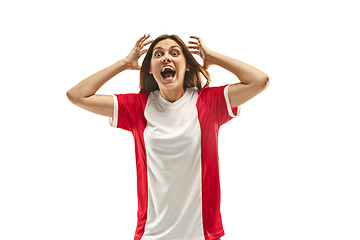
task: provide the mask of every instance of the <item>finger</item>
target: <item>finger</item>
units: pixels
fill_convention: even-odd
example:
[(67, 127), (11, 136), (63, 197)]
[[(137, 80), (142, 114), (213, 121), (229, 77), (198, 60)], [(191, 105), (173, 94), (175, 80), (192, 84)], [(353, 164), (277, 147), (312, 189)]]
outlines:
[(142, 46), (142, 45), (145, 41), (147, 39), (150, 37), (150, 34), (146, 34), (148, 35), (144, 35), (144, 36), (141, 42), (140, 41), (140, 46)]
[(188, 43), (193, 44), (199, 45), (198, 44), (200, 43), (198, 42), (192, 41), (188, 41)]
[(200, 52), (198, 51), (190, 51), (190, 53), (200, 55)]
[(199, 46), (186, 46), (190, 49), (199, 49)]
[(200, 37), (195, 36), (191, 36), (189, 37), (197, 39), (200, 44), (202, 41)]
[(137, 40), (136, 45), (139, 45), (143, 38), (147, 36), (144, 34), (144, 36), (143, 36)]
[(199, 40), (200, 38), (196, 36), (190, 36), (190, 38), (194, 38)]
[(140, 52), (140, 56), (141, 56), (149, 51), (147, 50), (149, 49), (145, 49)]
[(150, 35), (146, 35), (144, 34), (141, 38), (140, 37), (136, 43), (136, 47), (142, 46), (141, 45), (147, 38), (149, 38)]
[(146, 42), (145, 42), (141, 45), (141, 49), (142, 48), (147, 45), (153, 42), (155, 40), (150, 40)]

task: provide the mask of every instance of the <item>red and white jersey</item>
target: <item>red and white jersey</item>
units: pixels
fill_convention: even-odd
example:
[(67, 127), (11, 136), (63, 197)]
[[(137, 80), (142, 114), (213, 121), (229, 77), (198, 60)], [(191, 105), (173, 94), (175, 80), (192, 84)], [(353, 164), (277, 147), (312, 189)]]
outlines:
[(239, 114), (240, 107), (231, 109), (228, 96), (228, 85), (217, 87), (204, 87), (200, 91), (196, 88), (187, 88), (185, 94), (178, 100), (172, 103), (162, 97), (159, 90), (150, 93), (140, 92), (136, 94), (114, 94), (114, 114), (110, 121), (111, 126), (124, 129), (132, 132), (135, 142), (135, 150), (137, 174), (138, 214), (137, 226), (134, 240), (211, 240), (216, 239), (224, 235), (220, 210), (220, 193), (218, 143), (218, 132), (221, 125)]

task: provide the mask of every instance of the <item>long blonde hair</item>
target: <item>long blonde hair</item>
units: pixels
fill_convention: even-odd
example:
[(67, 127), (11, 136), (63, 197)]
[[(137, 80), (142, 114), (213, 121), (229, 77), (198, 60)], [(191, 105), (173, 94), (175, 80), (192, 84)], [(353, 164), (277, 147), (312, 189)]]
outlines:
[(207, 79), (205, 86), (208, 86), (210, 82), (210, 75), (207, 70), (200, 65), (193, 56), (183, 41), (176, 35), (171, 35), (165, 34), (158, 37), (154, 40), (150, 46), (146, 55), (143, 61), (140, 72), (140, 84), (139, 82), (140, 91), (145, 92), (149, 92), (154, 91), (159, 89), (158, 85), (152, 74), (149, 73), (150, 68), (150, 64), (153, 52), (154, 46), (162, 40), (170, 38), (178, 43), (181, 48), (186, 60), (186, 64), (190, 71), (186, 71), (184, 79), (184, 83), (183, 85), (184, 89), (191, 87), (197, 87), (198, 89), (202, 89), (201, 78), (200, 72)]

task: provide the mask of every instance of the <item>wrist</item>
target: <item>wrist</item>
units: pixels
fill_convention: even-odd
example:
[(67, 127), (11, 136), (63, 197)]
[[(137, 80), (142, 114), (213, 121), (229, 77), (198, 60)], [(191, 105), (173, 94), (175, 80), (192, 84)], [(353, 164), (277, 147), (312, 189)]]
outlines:
[(116, 64), (118, 69), (121, 71), (128, 69), (129, 69), (130, 65), (130, 62), (125, 58), (121, 60), (119, 60)]
[(207, 57), (207, 62), (208, 60), (209, 65), (213, 65), (214, 64), (218, 65), (217, 60), (219, 56), (219, 53), (215, 52), (214, 53), (213, 51), (209, 53)]

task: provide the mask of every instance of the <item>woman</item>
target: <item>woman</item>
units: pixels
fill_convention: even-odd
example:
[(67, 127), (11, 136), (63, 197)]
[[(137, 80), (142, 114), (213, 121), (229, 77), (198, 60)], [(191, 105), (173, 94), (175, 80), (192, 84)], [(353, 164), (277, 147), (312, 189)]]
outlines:
[[(153, 40), (147, 40), (151, 35), (145, 35), (136, 42), (135, 46), (127, 57), (85, 79), (67, 92), (68, 97), (71, 102), (89, 111), (109, 117), (112, 126), (131, 131), (134, 137), (137, 169), (138, 219), (134, 240), (151, 240), (156, 239), (209, 240), (220, 239), (224, 234), (220, 211), (220, 189), (217, 144), (219, 127), (239, 114), (240, 105), (263, 91), (268, 83), (268, 76), (252, 66), (210, 50), (199, 37), (192, 36), (188, 47), (177, 35), (163, 35)], [(136, 94), (99, 95), (95, 93), (105, 82), (126, 69), (140, 70), (140, 92)], [(218, 87), (209, 87), (210, 77), (206, 69), (213, 64), (219, 65), (236, 75), (242, 82)], [(191, 54), (200, 55), (204, 62), (202, 67)], [(142, 66), (138, 66), (138, 59), (146, 53)], [(206, 78), (206, 85), (202, 87), (200, 73)], [(143, 48), (150, 43), (149, 49)]]

